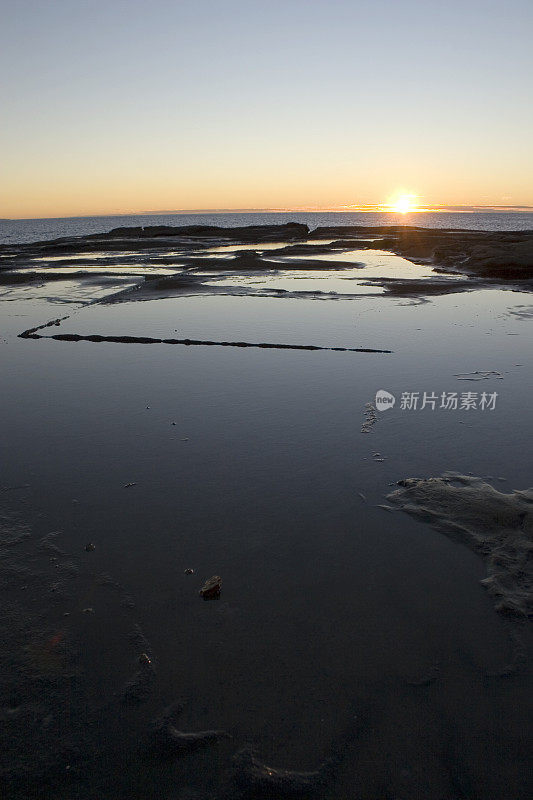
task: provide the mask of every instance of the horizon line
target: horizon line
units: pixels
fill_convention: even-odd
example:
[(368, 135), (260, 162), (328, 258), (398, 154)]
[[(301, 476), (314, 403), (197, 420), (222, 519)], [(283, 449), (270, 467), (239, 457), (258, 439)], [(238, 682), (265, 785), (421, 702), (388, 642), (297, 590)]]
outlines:
[(0, 217), (0, 222), (6, 222), (65, 219), (84, 219), (94, 217), (123, 217), (177, 215), (199, 215), (261, 213), (267, 214), (286, 213), (304, 213), (308, 214), (333, 213), (379, 213), (406, 216), (411, 214), (430, 213), (480, 213), (501, 212), (516, 213), (533, 211), (533, 205), (438, 205), (415, 208), (406, 213), (398, 212), (393, 209), (382, 204), (367, 204), (363, 205), (328, 207), (259, 208), (238, 208), (226, 209), (222, 208), (206, 209), (174, 209), (131, 211), (119, 211), (108, 213), (104, 213), (69, 215), (63, 215), (48, 217)]

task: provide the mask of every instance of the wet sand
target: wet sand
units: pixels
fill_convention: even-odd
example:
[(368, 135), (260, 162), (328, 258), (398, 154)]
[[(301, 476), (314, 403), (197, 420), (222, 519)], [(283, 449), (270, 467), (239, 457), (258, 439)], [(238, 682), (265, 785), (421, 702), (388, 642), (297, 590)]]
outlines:
[[(527, 763), (531, 728), (531, 636), (524, 603), (531, 467), (529, 454), (531, 371), (529, 273), (510, 279), (482, 274), (436, 274), (434, 257), (395, 279), (417, 285), (390, 292), (391, 271), (405, 269), (406, 244), (370, 249), (366, 265), (351, 233), (312, 234), (347, 246), (309, 253), (247, 256), (221, 270), (218, 232), (160, 245), (175, 254), (164, 256), (152, 236), (110, 237), (113, 255), (102, 249), (102, 236), (66, 245), (66, 264), (36, 267), (40, 245), (3, 254), (2, 411), (4, 448), (0, 537), (4, 643), (0, 687), (0, 716), (5, 742), (0, 771), (5, 796), (16, 798), (265, 798), (280, 797), (524, 800), (532, 794)], [(465, 392), (498, 391), (495, 411), (401, 410), (399, 399), (403, 391)], [(306, 246), (306, 232), (253, 231), (254, 245)], [(379, 388), (397, 396), (394, 409), (374, 413), (366, 433), (361, 431)], [(211, 575), (222, 576), (221, 597), (203, 601), (198, 591)], [(451, 503), (441, 477), (452, 471), (463, 478)], [(80, 266), (80, 247), (98, 247), (98, 264)], [(442, 294), (433, 290), (442, 278), (456, 283)], [(233, 237), (236, 248), (251, 242), (241, 230)], [(202, 269), (192, 262), (191, 249), (202, 252)], [(369, 278), (390, 282), (370, 292)], [(126, 245), (123, 268), (112, 262)], [(463, 502), (462, 487), (476, 495)], [(472, 372), (484, 380), (463, 382)]]

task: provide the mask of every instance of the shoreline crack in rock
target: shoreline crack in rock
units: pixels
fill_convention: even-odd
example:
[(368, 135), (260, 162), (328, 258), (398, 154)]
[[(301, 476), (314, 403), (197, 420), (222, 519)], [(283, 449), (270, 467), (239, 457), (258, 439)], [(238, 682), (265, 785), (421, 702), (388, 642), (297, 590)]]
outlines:
[[(47, 336), (36, 333), (37, 327), (20, 333), (18, 338), (31, 339), (52, 339), (62, 341), (78, 341), (143, 344), (175, 344), (189, 346), (209, 346), (293, 350), (316, 351), (349, 352), (383, 354), (390, 354), (395, 351), (385, 349), (363, 348), (355, 348), (345, 347), (272, 343), (258, 343), (239, 341), (221, 341), (168, 338), (161, 338), (123, 335), (115, 336), (107, 336), (95, 334), (84, 335), (80, 334), (58, 334)], [(54, 322), (40, 327), (47, 327)]]

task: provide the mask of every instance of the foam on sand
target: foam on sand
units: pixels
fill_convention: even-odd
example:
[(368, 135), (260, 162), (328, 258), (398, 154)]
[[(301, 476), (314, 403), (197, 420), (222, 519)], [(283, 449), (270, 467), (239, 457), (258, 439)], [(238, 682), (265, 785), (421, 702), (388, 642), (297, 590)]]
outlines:
[(531, 615), (533, 592), (533, 573), (531, 557), (533, 550), (533, 488), (508, 494), (501, 493), (481, 478), (466, 476), (447, 471), (441, 478), (409, 478), (398, 482), (399, 488), (388, 495), (388, 500), (407, 513), (429, 523), (450, 537), (464, 543), (484, 557), (487, 565), (487, 576), (482, 582), (493, 599), (496, 610), (523, 617)]

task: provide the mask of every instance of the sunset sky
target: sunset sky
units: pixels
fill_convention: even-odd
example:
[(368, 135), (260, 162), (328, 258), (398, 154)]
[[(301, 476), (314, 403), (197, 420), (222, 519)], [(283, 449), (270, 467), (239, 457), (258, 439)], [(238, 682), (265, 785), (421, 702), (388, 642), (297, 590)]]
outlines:
[(1, 129), (0, 217), (42, 217), (184, 209), (212, 209), (334, 207), (382, 203), (399, 192), (416, 195), (421, 205), (533, 205), (533, 104), (531, 99), (533, 7), (531, 0), (446, 0), (180, 0), (2, 0), (0, 39), (2, 125)]

